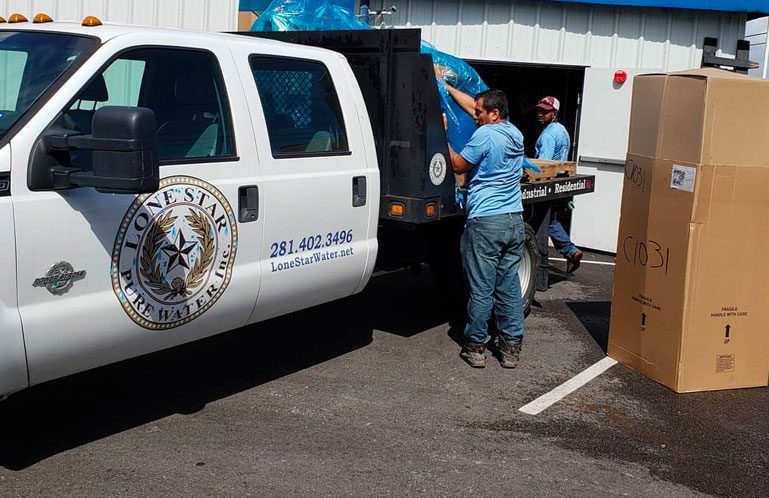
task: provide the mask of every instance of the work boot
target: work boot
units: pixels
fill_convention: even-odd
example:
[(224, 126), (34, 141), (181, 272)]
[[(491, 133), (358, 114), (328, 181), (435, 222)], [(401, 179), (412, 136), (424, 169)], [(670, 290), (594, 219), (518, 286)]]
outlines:
[(500, 336), (498, 339), (498, 343), (499, 360), (502, 367), (507, 368), (515, 368), (519, 362), (521, 348), (520, 344), (516, 345), (511, 345), (506, 342), (504, 338)]
[(582, 250), (577, 250), (571, 257), (567, 259), (567, 270), (566, 268), (567, 273), (572, 273), (577, 270), (580, 266), (581, 260), (584, 254)]
[(486, 360), (485, 351), (486, 348), (483, 344), (468, 342), (461, 348), (460, 357), (466, 361), (472, 368), (481, 368), (485, 367)]

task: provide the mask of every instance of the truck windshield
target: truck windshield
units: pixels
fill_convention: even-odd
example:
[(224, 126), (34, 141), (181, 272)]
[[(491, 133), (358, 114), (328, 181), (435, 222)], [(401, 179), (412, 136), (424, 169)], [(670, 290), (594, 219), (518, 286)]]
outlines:
[(98, 42), (96, 39), (79, 36), (52, 33), (0, 31), (0, 140), (4, 137), (9, 130), (30, 108), (65, 72), (78, 58), (87, 56), (94, 50)]

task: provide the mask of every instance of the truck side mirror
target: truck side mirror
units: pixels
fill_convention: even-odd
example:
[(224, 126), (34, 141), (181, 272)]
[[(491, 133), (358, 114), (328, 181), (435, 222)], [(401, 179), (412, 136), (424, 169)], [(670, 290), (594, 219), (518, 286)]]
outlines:
[[(36, 150), (30, 168), (29, 182), (31, 190), (57, 190), (78, 187), (94, 187), (98, 192), (126, 194), (152, 193), (159, 188), (159, 173), (157, 135), (154, 112), (150, 109), (138, 107), (106, 106), (94, 112), (92, 123), (92, 133), (88, 135), (68, 133), (61, 129), (43, 137)], [(88, 171), (70, 164), (70, 151), (90, 151), (91, 167)], [(38, 158), (41, 152), (45, 153), (46, 159)]]

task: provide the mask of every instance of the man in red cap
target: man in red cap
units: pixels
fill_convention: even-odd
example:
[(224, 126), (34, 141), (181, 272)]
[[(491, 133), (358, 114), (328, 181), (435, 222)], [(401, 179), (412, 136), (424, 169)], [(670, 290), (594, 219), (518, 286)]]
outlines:
[[(540, 100), (536, 107), (539, 121), (544, 127), (535, 145), (536, 158), (550, 160), (567, 161), (571, 143), (569, 135), (565, 127), (556, 120), (560, 109), (560, 103), (558, 99), (552, 96), (546, 96)], [(558, 220), (554, 211), (552, 211), (549, 229), (549, 235), (555, 247), (564, 257), (567, 261), (567, 272), (572, 273), (579, 267), (583, 254), (573, 243), (561, 224)]]

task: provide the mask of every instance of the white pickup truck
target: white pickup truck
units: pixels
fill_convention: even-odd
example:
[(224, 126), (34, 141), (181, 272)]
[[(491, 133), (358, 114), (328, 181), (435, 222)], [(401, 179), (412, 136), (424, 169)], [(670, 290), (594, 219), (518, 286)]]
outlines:
[[(69, 374), (203, 337), (356, 293), (366, 285), (376, 261), (379, 176), (372, 134), (361, 93), (343, 56), (330, 51), (232, 35), (123, 26), (19, 22), (0, 26), (0, 276), (0, 395)], [(310, 91), (306, 109), (285, 109), (259, 87), (284, 74), (293, 77), (295, 93)]]
[[(389, 136), (393, 146), (406, 152), (398, 173), (378, 168), (378, 157), (391, 157), (376, 138), (360, 86), (344, 55), (328, 50), (247, 36), (104, 24), (91, 17), (80, 23), (59, 23), (38, 15), (32, 23), (17, 15), (0, 22), (0, 316), (0, 396), (59, 377), (172, 346), (354, 294), (365, 287), (374, 269), (380, 242), (401, 255), (417, 254), (405, 237), (420, 234), (437, 240), (461, 227), (461, 210), (454, 206), (454, 180), (444, 161), (446, 149), (432, 71), (418, 70), (430, 91), (421, 92), (430, 104), (408, 112), (419, 126), (433, 128), (429, 155), (418, 144), (427, 135), (393, 124), (404, 137)], [(592, 190), (592, 178), (569, 178), (563, 186), (538, 184), (527, 197), (540, 201)], [(524, 289), (531, 300), (538, 253), (531, 249)], [(392, 182), (408, 174), (413, 193), (406, 195)], [(431, 70), (431, 62), (416, 54), (417, 62)], [(399, 259), (409, 264), (425, 258), (412, 256)], [(394, 231), (385, 221), (411, 228)], [(392, 184), (380, 192), (382, 177)], [(415, 160), (418, 166), (406, 168), (405, 160)], [(417, 114), (430, 111), (427, 121)]]

